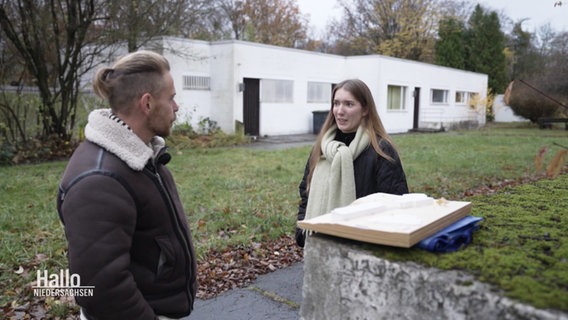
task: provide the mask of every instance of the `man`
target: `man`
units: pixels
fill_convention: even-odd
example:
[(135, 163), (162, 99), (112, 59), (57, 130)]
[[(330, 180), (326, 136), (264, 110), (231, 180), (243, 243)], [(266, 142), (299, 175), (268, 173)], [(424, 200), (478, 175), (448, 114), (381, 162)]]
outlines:
[(174, 100), (175, 90), (168, 61), (161, 55), (148, 51), (140, 51), (127, 55), (116, 62), (113, 67), (100, 69), (93, 80), (95, 93), (108, 101), (110, 108), (95, 110), (89, 116), (85, 131), (86, 141), (82, 142), (72, 156), (64, 173), (58, 195), (58, 211), (64, 226), (69, 248), (68, 256), (71, 273), (80, 275), (81, 286), (94, 286), (93, 297), (75, 297), (81, 308), (81, 319), (186, 319), (192, 310), (196, 292), (196, 261), (189, 228), (172, 175), (165, 166), (171, 157), (166, 152), (164, 137), (169, 135), (179, 107)]

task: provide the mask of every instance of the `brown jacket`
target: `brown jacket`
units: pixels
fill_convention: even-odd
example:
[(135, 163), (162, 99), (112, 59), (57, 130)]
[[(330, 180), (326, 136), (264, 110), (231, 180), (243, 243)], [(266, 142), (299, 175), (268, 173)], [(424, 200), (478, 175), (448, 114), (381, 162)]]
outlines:
[[(196, 292), (196, 262), (190, 232), (172, 175), (165, 166), (170, 157), (163, 148), (152, 157), (141, 170), (135, 170), (124, 160), (92, 141), (85, 141), (76, 150), (70, 160), (61, 182), (58, 199), (58, 211), (64, 225), (69, 247), (69, 263), (71, 273), (79, 274), (82, 286), (95, 286), (93, 297), (75, 297), (85, 314), (94, 319), (155, 319), (157, 314), (175, 318), (187, 315), (192, 311)], [(105, 146), (105, 139), (93, 139)]]

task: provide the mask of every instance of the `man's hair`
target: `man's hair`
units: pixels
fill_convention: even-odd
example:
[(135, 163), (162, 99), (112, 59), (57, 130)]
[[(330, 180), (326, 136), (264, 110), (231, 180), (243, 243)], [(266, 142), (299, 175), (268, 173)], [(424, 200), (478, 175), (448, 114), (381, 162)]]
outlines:
[(150, 51), (141, 50), (126, 55), (117, 60), (113, 66), (100, 69), (96, 74), (93, 81), (93, 87), (96, 94), (100, 97), (107, 100), (112, 110), (116, 112), (121, 112), (128, 113), (130, 108), (143, 94), (148, 93), (156, 96), (165, 85), (164, 76), (170, 69), (169, 62), (160, 54)]

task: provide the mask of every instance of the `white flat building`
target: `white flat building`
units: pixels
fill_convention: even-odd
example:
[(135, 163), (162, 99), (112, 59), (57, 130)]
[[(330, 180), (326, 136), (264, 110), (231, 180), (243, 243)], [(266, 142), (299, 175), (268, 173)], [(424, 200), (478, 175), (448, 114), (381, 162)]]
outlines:
[(487, 75), (428, 64), (378, 55), (358, 56), (349, 57), (240, 41), (228, 41), (210, 42), (168, 37), (164, 37), (154, 41), (146, 48), (161, 52), (170, 62), (177, 93), (176, 100), (180, 106), (178, 123), (188, 122), (195, 127), (201, 120), (214, 121), (225, 133), (233, 133), (239, 128), (244, 128), (245, 133), (254, 136), (314, 133), (314, 117), (317, 112), (331, 110), (331, 91), (333, 85), (345, 79), (356, 78), (363, 80), (372, 91), (379, 114), (389, 134), (422, 129), (450, 129), (456, 127), (477, 127), (485, 125), (485, 107), (471, 107), (469, 102), (483, 100), (487, 92)]

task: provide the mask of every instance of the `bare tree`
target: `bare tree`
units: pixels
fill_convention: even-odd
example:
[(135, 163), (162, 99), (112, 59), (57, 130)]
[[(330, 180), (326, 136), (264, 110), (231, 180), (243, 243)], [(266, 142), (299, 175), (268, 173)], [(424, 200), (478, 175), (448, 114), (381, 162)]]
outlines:
[(105, 0), (102, 7), (101, 18), (97, 24), (97, 28), (104, 34), (103, 38), (110, 43), (113, 43), (125, 41), (129, 52), (135, 51), (142, 47), (149, 41), (157, 36), (178, 35), (183, 34), (185, 29), (184, 20), (195, 21), (199, 11), (193, 10), (192, 6), (197, 6), (205, 1), (175, 0), (164, 1), (154, 0), (125, 0), (121, 1)]
[(296, 47), (297, 42), (305, 42), (307, 31), (307, 18), (303, 16), (294, 0), (267, 0), (263, 1), (247, 0), (219, 0), (219, 7), (220, 11), (226, 18), (230, 27), (233, 39), (243, 40), (287, 47)]
[(101, 52), (101, 48), (93, 45), (97, 35), (90, 33), (92, 25), (97, 19), (97, 7), (101, 4), (96, 0), (69, 1), (63, 0), (29, 1), (25, 0), (2, 0), (0, 7), (0, 26), (9, 47), (15, 50), (15, 56), (32, 79), (31, 85), (37, 87), (41, 101), (38, 112), (42, 130), (40, 138), (45, 139), (55, 137), (64, 141), (70, 140), (75, 121), (81, 77), (91, 68)]
[[(550, 93), (558, 97), (564, 104), (564, 106), (568, 105), (568, 32), (561, 32), (555, 36), (552, 42), (552, 48), (547, 58), (546, 73), (547, 77), (546, 86)], [(568, 115), (568, 108), (564, 107), (561, 111), (566, 115)]]
[(247, 19), (244, 12), (244, 1), (238, 0), (218, 0), (219, 4), (218, 6), (220, 14), (226, 18), (230, 27), (231, 33), (231, 38), (236, 39), (242, 39), (245, 28), (246, 27)]

